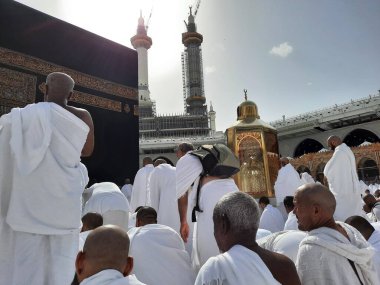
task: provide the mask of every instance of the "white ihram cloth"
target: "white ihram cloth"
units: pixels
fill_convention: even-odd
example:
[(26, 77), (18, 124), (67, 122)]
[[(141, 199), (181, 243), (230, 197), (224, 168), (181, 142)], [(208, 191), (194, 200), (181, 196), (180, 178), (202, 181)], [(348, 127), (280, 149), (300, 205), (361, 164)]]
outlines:
[(262, 260), (256, 253), (241, 245), (234, 245), (231, 249), (224, 253), (210, 258), (200, 270), (196, 279), (195, 285), (247, 285), (251, 284), (270, 285), (276, 285), (280, 284), (274, 277)]
[(134, 187), (130, 184), (126, 184), (121, 188), (121, 192), (124, 194), (130, 204), (132, 192), (132, 187)]
[(265, 208), (261, 215), (260, 219), (259, 228), (268, 230), (272, 232), (273, 233), (278, 232), (283, 230), (285, 222), (283, 217), (280, 211), (276, 208), (269, 204), (265, 207)]
[(128, 229), (129, 211), (129, 204), (127, 199), (124, 195), (120, 190), (117, 185), (111, 182), (102, 182), (93, 184), (90, 188), (92, 191), (92, 195), (86, 203), (83, 211), (83, 215), (91, 212), (100, 213), (103, 217), (103, 225), (111, 224), (118, 225), (126, 230)]
[(125, 277), (122, 274), (122, 273), (116, 270), (112, 269), (107, 269), (102, 271), (101, 271), (85, 279), (79, 284), (84, 285), (144, 285), (144, 283), (142, 283), (133, 275), (129, 275)]
[(79, 237), (79, 251), (82, 251), (86, 240), (88, 236), (93, 230), (87, 230), (89, 231), (80, 232)]
[(305, 172), (304, 171), (301, 175), (301, 183), (304, 184), (315, 183), (314, 179), (312, 177), (309, 173)]
[(355, 273), (348, 260), (349, 259), (353, 261), (357, 270), (359, 276), (364, 285), (373, 285), (380, 284), (372, 260), (374, 252), (373, 248), (369, 245), (358, 231), (345, 223), (336, 222), (344, 228), (348, 235), (349, 240), (338, 231), (327, 227), (323, 227), (310, 231), (305, 239), (301, 242), (297, 259), (296, 267), (302, 284), (307, 285), (311, 284), (352, 285), (360, 284), (358, 278)]
[(142, 227), (133, 228), (128, 231), (130, 239), (130, 256), (134, 257), (134, 265), (132, 273), (136, 275), (138, 279), (147, 284), (152, 285), (160, 285), (164, 284), (169, 285), (190, 285), (194, 284), (195, 276), (191, 266), (190, 258), (184, 247), (183, 241), (177, 232), (167, 226), (158, 224), (149, 224)]
[(289, 231), (284, 231), (278, 232), (257, 240), (259, 246), (271, 251), (282, 254), (288, 257), (295, 263), (296, 261), (300, 242), (308, 235), (304, 232), (296, 230), (291, 230)]
[(289, 212), (288, 217), (286, 221), (284, 226), (284, 230), (298, 230), (298, 220), (295, 214), (294, 214), (293, 211)]
[(324, 174), (326, 178), (327, 176), (330, 191), (334, 194), (336, 201), (336, 209), (334, 215), (335, 220), (344, 221), (349, 217), (356, 215), (361, 215), (361, 198), (360, 185), (356, 169), (355, 158), (350, 148), (344, 143), (343, 143), (337, 147), (336, 147), (333, 155), (324, 168)]
[(228, 178), (226, 179), (218, 179), (210, 181), (203, 185), (200, 191), (199, 205), (202, 212), (196, 212), (197, 219), (197, 223), (195, 224), (193, 236), (193, 253), (192, 255), (194, 268), (198, 270), (210, 257), (218, 255), (220, 252), (214, 237), (213, 211), (215, 206), (222, 196), (229, 193), (239, 191), (239, 190), (232, 178)]
[(74, 271), (74, 263), (78, 248), (79, 231), (81, 226), (81, 195), (88, 181), (87, 170), (80, 162), (80, 155), (88, 134), (89, 128), (86, 124), (74, 115), (63, 108), (53, 103), (44, 102), (30, 105), (22, 109), (18, 108), (12, 109), (11, 113), (0, 117), (0, 254), (0, 284), (70, 284)]
[(187, 243), (185, 243), (185, 248), (191, 256), (193, 249), (193, 236), (194, 224), (192, 221), (192, 211), (195, 205), (194, 202), (196, 198), (196, 192), (199, 181), (199, 177), (203, 170), (203, 168), (199, 159), (188, 152), (188, 153), (179, 159), (176, 165), (176, 187), (177, 199), (181, 197), (188, 191), (187, 222), (189, 226), (189, 237)]
[(378, 278), (380, 281), (380, 231), (376, 230), (372, 233), (372, 234), (368, 240), (368, 243), (375, 249), (375, 253), (373, 259), (375, 267), (377, 272)]
[(176, 193), (176, 168), (168, 164), (162, 164), (154, 168), (151, 174), (149, 185), (149, 189), (151, 206), (157, 211), (157, 220), (158, 224), (166, 225), (179, 232), (180, 226), (180, 219), (179, 215), (177, 198)]
[(148, 187), (150, 175), (154, 168), (153, 164), (147, 164), (139, 170), (136, 174), (134, 182), (132, 189), (132, 193), (130, 205), (130, 209), (131, 213), (134, 213), (137, 207), (141, 206), (145, 206), (148, 205), (149, 201), (148, 191)]
[(294, 194), (298, 187), (300, 187), (302, 184), (300, 177), (298, 173), (290, 163), (287, 164), (287, 165), (283, 167), (279, 170), (277, 179), (274, 186), (277, 203), (279, 205), (283, 200), (286, 196), (294, 196)]

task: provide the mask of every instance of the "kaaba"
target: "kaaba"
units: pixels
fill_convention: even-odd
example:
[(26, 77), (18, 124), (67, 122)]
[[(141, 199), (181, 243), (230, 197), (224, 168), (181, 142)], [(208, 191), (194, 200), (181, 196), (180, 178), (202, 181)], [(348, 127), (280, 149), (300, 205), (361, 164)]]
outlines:
[(95, 129), (95, 148), (91, 157), (82, 159), (83, 163), (87, 166), (91, 182), (111, 181), (122, 186), (125, 178), (133, 179), (139, 167), (138, 122), (138, 71), (137, 52), (121, 45), (14, 1), (0, 0), (0, 115), (7, 113), (14, 107), (23, 107), (28, 104), (43, 101), (46, 76), (51, 72), (60, 71), (69, 74), (76, 82), (73, 95), (68, 104), (88, 110), (92, 116)]

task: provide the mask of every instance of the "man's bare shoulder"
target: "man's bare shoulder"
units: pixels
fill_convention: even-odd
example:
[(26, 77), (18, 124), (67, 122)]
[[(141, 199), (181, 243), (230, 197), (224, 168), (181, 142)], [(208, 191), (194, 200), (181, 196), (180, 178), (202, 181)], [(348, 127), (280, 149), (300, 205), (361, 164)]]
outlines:
[(67, 110), (75, 115), (80, 118), (83, 119), (91, 117), (90, 113), (85, 109), (80, 108), (72, 106), (67, 105), (66, 107), (66, 111)]

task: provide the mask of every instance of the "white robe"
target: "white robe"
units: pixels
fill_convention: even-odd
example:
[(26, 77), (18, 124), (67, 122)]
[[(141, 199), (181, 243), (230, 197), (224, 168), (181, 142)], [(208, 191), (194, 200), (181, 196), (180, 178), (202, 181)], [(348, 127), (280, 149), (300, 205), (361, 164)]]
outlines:
[(150, 201), (151, 206), (157, 211), (157, 223), (160, 224), (166, 225), (179, 232), (180, 226), (180, 219), (179, 215), (177, 198), (176, 193), (176, 168), (171, 166), (170, 164), (162, 164), (154, 168), (151, 174), (150, 179), (149, 185)]
[(129, 211), (129, 205), (128, 201), (116, 184), (109, 182), (102, 182), (91, 185), (92, 195), (86, 203), (84, 208), (83, 215), (91, 212), (95, 212), (101, 214), (103, 218), (103, 225), (111, 224), (118, 225), (126, 230), (128, 229)]
[(298, 220), (295, 214), (294, 214), (293, 211), (289, 212), (288, 217), (286, 221), (284, 226), (284, 230), (298, 230)]
[(260, 219), (259, 228), (268, 230), (272, 232), (273, 233), (283, 230), (285, 222), (283, 217), (280, 211), (276, 208), (269, 204), (265, 207), (265, 208), (261, 215)]
[(132, 192), (132, 187), (134, 187), (130, 184), (126, 184), (121, 188), (121, 192), (124, 194), (130, 204)]
[(294, 196), (294, 194), (298, 187), (300, 187), (302, 184), (300, 177), (298, 173), (290, 163), (283, 167), (279, 170), (277, 179), (274, 186), (276, 199), (277, 201), (277, 205), (278, 205), (283, 202), (283, 199), (287, 196)]
[(148, 187), (150, 175), (154, 168), (155, 167), (151, 164), (147, 164), (137, 172), (135, 178), (132, 190), (132, 193), (130, 205), (130, 210), (132, 213), (135, 212), (136, 208), (140, 206), (147, 206), (149, 202), (150, 197), (149, 199)]
[(300, 242), (308, 235), (304, 232), (296, 230), (292, 230), (286, 231), (277, 232), (256, 241), (262, 247), (273, 252), (279, 253), (284, 255), (288, 257), (295, 263), (297, 258), (298, 251)]
[(374, 264), (377, 272), (378, 278), (380, 281), (380, 231), (376, 230), (372, 233), (372, 234), (368, 240), (368, 243), (375, 249), (375, 253), (373, 257)]
[(188, 152), (188, 153), (179, 159), (176, 165), (176, 187), (177, 199), (183, 196), (188, 191), (187, 221), (189, 228), (189, 237), (187, 243), (185, 243), (185, 247), (188, 253), (192, 256), (193, 248), (193, 238), (194, 227), (195, 223), (192, 222), (192, 209), (193, 211), (197, 187), (199, 182), (199, 177), (203, 170), (202, 164), (198, 158), (190, 154), (192, 152)]
[(85, 279), (79, 284), (84, 285), (144, 285), (144, 283), (142, 283), (133, 275), (129, 275), (125, 277), (122, 274), (122, 273), (116, 270), (111, 269), (107, 269), (102, 271), (101, 271)]
[(355, 285), (360, 284), (356, 275), (348, 260), (349, 259), (353, 261), (357, 270), (358, 274), (364, 285), (373, 285), (380, 284), (372, 260), (374, 252), (372, 247), (368, 244), (360, 233), (352, 227), (346, 224), (338, 222), (348, 234), (349, 240), (339, 232), (333, 229), (324, 227), (313, 230), (309, 232), (307, 237), (301, 242), (297, 259), (296, 267), (302, 284), (305, 285), (323, 284), (340, 285)]
[(315, 183), (314, 179), (312, 177), (309, 173), (305, 172), (304, 171), (301, 175), (301, 183), (304, 184)]
[(275, 279), (270, 271), (259, 256), (254, 252), (243, 246), (239, 245), (235, 245), (228, 251), (215, 257), (211, 257), (200, 270), (196, 279), (195, 285), (246, 285), (250, 284), (271, 285), (279, 285), (280, 283)]
[(53, 103), (44, 102), (30, 105), (22, 109), (18, 108), (12, 109), (11, 113), (0, 117), (0, 277), (0, 284), (70, 284), (74, 271), (74, 262), (78, 249), (79, 231), (81, 227), (81, 195), (88, 181), (87, 170), (80, 162), (80, 155), (88, 134), (89, 128), (84, 122), (63, 108)]
[(222, 196), (229, 193), (234, 192), (239, 190), (232, 178), (225, 179), (218, 179), (210, 181), (203, 185), (200, 191), (200, 196), (199, 203), (200, 209), (204, 212), (196, 212), (197, 218), (197, 222), (195, 225), (193, 236), (193, 264), (196, 270), (197, 270), (211, 257), (219, 254), (219, 249), (216, 243), (213, 232), (214, 228), (212, 219), (214, 207)]
[(330, 191), (334, 194), (336, 201), (336, 209), (334, 214), (334, 218), (339, 221), (344, 221), (349, 217), (355, 215), (361, 215), (361, 196), (360, 185), (356, 169), (355, 158), (350, 148), (344, 143), (335, 148), (335, 150), (333, 155), (324, 168), (324, 174), (328, 180)]
[(158, 224), (149, 224), (142, 227), (133, 228), (128, 231), (130, 239), (130, 256), (134, 257), (134, 265), (132, 273), (136, 275), (138, 279), (147, 284), (152, 285), (179, 285), (194, 285), (195, 276), (191, 266), (190, 258), (184, 247), (183, 241), (177, 232), (167, 226)]

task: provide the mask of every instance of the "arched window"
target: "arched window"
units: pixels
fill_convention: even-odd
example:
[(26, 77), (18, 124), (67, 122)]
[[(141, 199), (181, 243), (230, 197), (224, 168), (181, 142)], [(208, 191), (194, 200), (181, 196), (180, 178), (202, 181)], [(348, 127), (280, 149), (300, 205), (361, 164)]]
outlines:
[(360, 160), (360, 161), (358, 165), (358, 173), (359, 179), (364, 181), (367, 183), (371, 183), (378, 179), (379, 175), (379, 169), (375, 161), (372, 159), (365, 157)]
[(380, 142), (380, 140), (378, 136), (372, 132), (368, 130), (362, 129), (355, 129), (346, 135), (342, 142), (346, 143), (349, 147), (354, 147), (358, 146), (364, 142), (365, 141), (372, 143), (379, 142)]
[(294, 152), (294, 157), (298, 157), (304, 154), (317, 152), (323, 148), (323, 145), (319, 142), (313, 139), (306, 139), (299, 143)]

